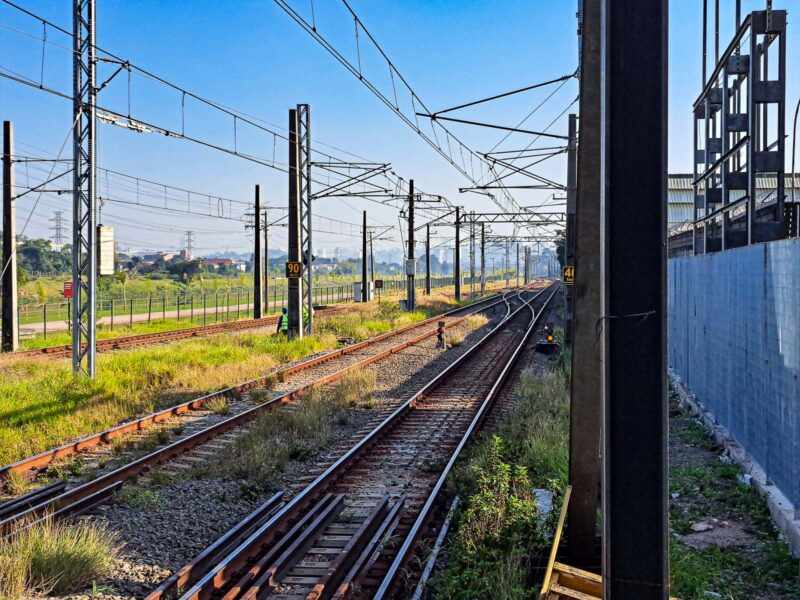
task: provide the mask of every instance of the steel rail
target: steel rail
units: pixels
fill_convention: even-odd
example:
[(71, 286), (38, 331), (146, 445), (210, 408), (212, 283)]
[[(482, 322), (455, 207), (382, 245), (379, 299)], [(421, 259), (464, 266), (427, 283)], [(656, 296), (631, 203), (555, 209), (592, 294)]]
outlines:
[[(507, 306), (506, 316), (469, 349), (394, 411), (368, 434), (294, 497), (277, 513), (246, 539), (232, 552), (201, 578), (181, 596), (181, 600), (199, 600), (223, 589), (239, 576), (243, 568), (281, 540), (281, 532), (286, 530), (293, 521), (299, 519), (303, 512), (326, 493), (327, 487), (347, 471), (348, 467), (379, 439), (393, 429), (398, 422), (415, 408), (416, 402), (438, 386), (467, 360), (477, 354), (484, 345), (506, 326), (512, 317), (525, 307), (527, 303), (513, 311), (507, 295), (503, 299)], [(532, 302), (547, 290), (542, 290), (526, 302)], [(241, 591), (238, 583), (235, 590)], [(237, 594), (231, 591), (231, 597)], [(258, 571), (251, 576), (258, 576)]]
[[(222, 332), (260, 328), (276, 324), (280, 315), (272, 315), (259, 319), (243, 319), (221, 323), (153, 333), (131, 335), (97, 341), (97, 351), (106, 351), (159, 343), (194, 337), (211, 335)], [(0, 355), (0, 358), (37, 357), (58, 358), (71, 356), (71, 345), (57, 345), (38, 349), (24, 350), (10, 354)], [(331, 307), (319, 309), (325, 316), (329, 316), (347, 311), (349, 307)]]
[(389, 569), (374, 596), (373, 600), (381, 600), (386, 598), (395, 582), (398, 575), (409, 557), (414, 545), (423, 531), (441, 491), (461, 452), (477, 430), (485, 417), (516, 364), (540, 318), (545, 312), (552, 299), (558, 291), (558, 285), (555, 290), (550, 294), (537, 314), (531, 304), (533, 299), (529, 300), (524, 306), (531, 310), (532, 316), (531, 321), (525, 333), (482, 403), (458, 445), (453, 452), (447, 464), (430, 493), (412, 528), (406, 536)]
[(40, 471), (56, 460), (75, 454), (101, 444), (108, 444), (114, 439), (122, 435), (142, 430), (176, 415), (199, 409), (209, 400), (220, 397), (233, 397), (254, 387), (268, 383), (273, 380), (300, 372), (320, 364), (363, 349), (392, 337), (403, 334), (412, 329), (425, 326), (464, 310), (473, 310), (486, 303), (498, 302), (496, 293), (477, 302), (451, 310), (434, 317), (396, 329), (352, 345), (347, 346), (272, 372), (263, 377), (248, 381), (198, 397), (180, 404), (160, 410), (145, 416), (81, 438), (74, 441), (4, 466), (0, 467), (0, 484), (12, 473), (27, 474), (31, 471)]
[[(173, 459), (201, 444), (226, 432), (241, 426), (267, 411), (292, 401), (305, 394), (313, 387), (334, 382), (353, 370), (362, 368), (427, 339), (437, 334), (438, 329), (434, 328), (406, 341), (388, 348), (311, 382), (289, 391), (161, 448), (101, 476), (0, 520), (0, 533), (12, 529), (15, 523), (23, 519), (34, 519), (46, 512), (55, 510), (64, 516), (68, 515), (70, 506), (111, 486), (128, 480), (148, 471), (153, 467)], [(262, 385), (277, 376), (284, 376), (359, 350), (411, 330), (429, 325), (455, 313), (479, 309), (484, 305), (490, 307), (505, 301), (505, 296), (499, 300), (495, 295), (463, 307), (459, 307), (444, 314), (308, 360), (263, 377), (201, 397), (132, 422), (35, 456), (4, 467), (0, 472), (4, 474), (29, 470), (32, 465), (48, 464), (55, 459), (112, 439), (122, 432), (142, 428), (144, 422), (152, 423), (179, 412), (185, 412), (193, 406), (198, 406), (214, 397), (227, 396)], [(451, 327), (467, 319), (469, 314), (449, 322)]]

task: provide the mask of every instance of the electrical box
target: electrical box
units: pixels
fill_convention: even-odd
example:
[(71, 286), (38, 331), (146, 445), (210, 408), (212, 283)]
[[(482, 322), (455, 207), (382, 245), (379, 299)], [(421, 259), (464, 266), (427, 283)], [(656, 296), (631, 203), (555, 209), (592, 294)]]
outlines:
[(110, 226), (98, 225), (96, 233), (97, 237), (97, 261), (98, 275), (113, 275), (115, 272), (115, 252), (114, 229)]
[[(353, 283), (353, 294), (354, 302), (362, 302), (362, 287), (360, 281)], [(367, 301), (371, 301), (373, 294), (373, 286), (370, 280), (367, 285)]]
[(416, 259), (406, 259), (406, 276), (416, 276)]

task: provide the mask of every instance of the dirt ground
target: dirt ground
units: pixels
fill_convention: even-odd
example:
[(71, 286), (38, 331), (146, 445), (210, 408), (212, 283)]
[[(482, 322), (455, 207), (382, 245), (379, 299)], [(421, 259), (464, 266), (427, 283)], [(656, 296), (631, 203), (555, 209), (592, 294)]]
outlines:
[(705, 600), (711, 598), (727, 600), (751, 599), (776, 600), (800, 600), (800, 562), (790, 556), (788, 547), (772, 524), (765, 502), (749, 484), (738, 466), (729, 459), (716, 444), (702, 424), (679, 408), (676, 394), (672, 393), (670, 400), (670, 495), (672, 595), (683, 600)]

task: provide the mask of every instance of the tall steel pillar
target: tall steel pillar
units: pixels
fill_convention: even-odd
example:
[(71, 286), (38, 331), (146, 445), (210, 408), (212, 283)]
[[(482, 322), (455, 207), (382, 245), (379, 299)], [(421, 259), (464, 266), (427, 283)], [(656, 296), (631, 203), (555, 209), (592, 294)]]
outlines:
[(476, 243), (474, 214), (474, 210), (469, 223), (469, 248), (470, 256), (469, 254), (470, 266), (470, 298), (474, 297), (475, 293), (475, 263)]
[(17, 302), (18, 304), (17, 285), (16, 228), (15, 203), (14, 196), (15, 178), (13, 160), (13, 127), (11, 121), (3, 121), (3, 186), (2, 191), (3, 213), (3, 250), (2, 273), (2, 352), (15, 352), (19, 346)]
[(572, 488), (568, 517), (569, 527), (567, 532), (570, 558), (577, 567), (596, 568), (600, 561), (596, 540), (598, 536), (597, 515), (600, 485), (601, 385), (602, 363), (596, 337), (596, 326), (600, 319), (600, 239), (601, 223), (600, 200), (600, 147), (601, 73), (600, 56), (601, 0), (582, 0), (582, 37), (581, 50), (579, 143), (577, 160), (578, 168), (575, 225), (575, 282), (573, 286), (573, 337), (570, 388), (570, 481)]
[(73, 237), (72, 253), (73, 271), (72, 332), (72, 360), (74, 373), (84, 373), (93, 378), (95, 374), (96, 344), (96, 278), (97, 274), (96, 253), (96, 95), (95, 0), (74, 0), (73, 7)]
[(506, 240), (505, 245), (505, 255), (504, 264), (505, 280), (505, 284), (506, 288), (510, 287), (510, 244), (509, 240)]
[(269, 212), (265, 207), (264, 212), (264, 314), (269, 314)]
[[(567, 184), (566, 193), (567, 197), (565, 265), (574, 267), (575, 263), (576, 209), (577, 181), (577, 118), (575, 114), (570, 114), (568, 118)], [(574, 299), (574, 290), (572, 285), (566, 285), (565, 290), (566, 310), (564, 336), (565, 344), (572, 346), (573, 337)]]
[[(302, 262), (301, 245), (301, 225), (302, 217), (300, 195), (302, 173), (299, 168), (299, 145), (298, 134), (299, 130), (298, 113), (297, 109), (289, 109), (289, 147), (288, 172), (289, 176), (288, 197), (288, 253), (287, 260), (291, 262)], [(303, 283), (300, 277), (288, 277), (287, 284), (288, 333), (290, 338), (303, 337), (302, 310), (303, 295), (302, 291)]]
[(481, 222), (481, 227), (480, 252), (481, 271), (480, 269), (480, 290), (481, 296), (485, 294), (486, 275), (485, 262), (485, 223)]
[(253, 271), (254, 298), (253, 319), (259, 319), (263, 317), (263, 266), (262, 249), (261, 220), (260, 185), (256, 184), (255, 189), (254, 228), (254, 248)]
[(431, 275), (430, 232), (430, 226), (429, 222), (426, 226), (426, 274), (425, 287), (426, 295), (431, 295)]
[(367, 239), (368, 232), (367, 219), (367, 212), (363, 210), (362, 241), (362, 266), (361, 289), (361, 302), (364, 303), (368, 302), (369, 298), (368, 291), (368, 268)]
[(516, 286), (519, 287), (520, 281), (519, 282), (520, 276), (520, 250), (519, 243), (517, 240), (516, 245)]
[(530, 266), (530, 249), (527, 245), (524, 248), (524, 256), (523, 279), (524, 285), (528, 285), (530, 281), (530, 274), (529, 270)]
[(454, 257), (454, 283), (455, 301), (460, 302), (462, 298), (461, 287), (460, 240), (460, 207), (455, 207), (455, 234)]
[(369, 276), (370, 283), (374, 287), (370, 289), (374, 289), (375, 271), (374, 255), (373, 244), (373, 233), (371, 230), (369, 233), (369, 259), (370, 261), (369, 265), (370, 277)]
[[(665, 600), (669, 597), (667, 454), (668, 422), (666, 368), (666, 262), (665, 258), (667, 175), (668, 0), (603, 0), (601, 43), (602, 86), (601, 117), (601, 212), (603, 219), (601, 234), (602, 277), (601, 310), (603, 377), (603, 579), (605, 600)], [(642, 144), (642, 134), (647, 135), (647, 145)]]
[(414, 181), (412, 178), (409, 182), (408, 211), (408, 246), (406, 266), (407, 284), (406, 305), (406, 309), (411, 311), (415, 310), (415, 277), (416, 265), (415, 256), (414, 223), (414, 206), (415, 200)]
[(297, 167), (298, 173), (301, 235), (301, 254), (304, 265), (303, 285), (301, 287), (302, 305), (306, 312), (303, 327), (305, 334), (310, 335), (313, 331), (313, 261), (312, 222), (311, 169), (310, 105), (306, 104), (297, 104), (297, 149), (298, 160)]

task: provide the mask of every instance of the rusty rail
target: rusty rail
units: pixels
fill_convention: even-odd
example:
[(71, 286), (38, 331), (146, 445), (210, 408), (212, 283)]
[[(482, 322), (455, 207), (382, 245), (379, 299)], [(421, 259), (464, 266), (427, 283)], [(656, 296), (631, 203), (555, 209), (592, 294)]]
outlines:
[[(294, 400), (308, 392), (312, 387), (334, 382), (353, 370), (362, 368), (436, 335), (437, 329), (432, 328), (409, 340), (393, 346), (260, 404), (146, 455), (101, 476), (0, 520), (0, 533), (13, 530), (15, 524), (23, 520), (27, 522), (53, 510), (59, 516), (69, 515), (71, 506), (80, 506), (80, 502), (89, 496), (93, 497), (112, 485), (121, 484), (146, 472), (158, 465), (173, 459), (202, 444), (228, 431), (239, 427), (267, 411)], [(441, 315), (329, 353), (289, 367), (280, 373), (292, 373), (360, 349), (416, 328), (426, 326), (439, 319)], [(0, 473), (7, 473), (43, 461), (66, 455), (62, 447), (4, 467)], [(241, 391), (256, 387), (276, 375), (272, 374), (189, 402), (179, 406), (206, 401), (211, 397), (228, 394), (234, 389)], [(451, 316), (455, 313), (475, 309), (485, 304), (492, 306), (505, 300), (492, 297), (445, 313)], [(91, 437), (98, 440), (111, 438), (104, 432)], [(454, 320), (449, 325), (456, 325), (466, 319), (468, 315)], [(85, 438), (69, 447), (75, 447), (86, 442)], [(126, 425), (136, 428), (138, 420)], [(159, 413), (171, 412), (177, 407)], [(143, 418), (152, 421), (152, 415)]]
[[(496, 294), (476, 302), (371, 338), (367, 340), (325, 353), (290, 366), (278, 369), (265, 376), (234, 385), (152, 413), (140, 418), (120, 424), (100, 432), (85, 436), (77, 440), (0, 467), (0, 485), (12, 472), (29, 477), (44, 469), (55, 461), (102, 444), (108, 444), (120, 436), (143, 430), (177, 415), (200, 409), (211, 399), (222, 397), (234, 397), (253, 388), (262, 386), (274, 380), (291, 375), (351, 353), (356, 352), (416, 328), (424, 327), (444, 317), (452, 316), (460, 312), (475, 310), (485, 304), (492, 306), (501, 301)], [(414, 343), (431, 336), (427, 335)]]
[[(288, 502), (283, 508), (249, 536), (225, 558), (221, 560), (181, 596), (181, 600), (199, 600), (213, 595), (228, 599), (247, 597), (241, 594), (261, 595), (278, 584), (276, 573), (276, 548), (285, 544), (287, 530), (295, 536), (299, 527), (307, 527), (330, 495), (327, 491), (376, 441), (389, 432), (406, 416), (414, 410), (416, 402), (441, 385), (469, 358), (477, 356), (485, 344), (504, 328), (511, 318), (541, 295), (544, 290), (512, 312), (508, 301), (504, 300), (508, 307), (506, 317), (471, 348), (397, 409), (345, 454)], [(340, 561), (334, 574), (326, 573), (309, 594), (309, 598), (328, 597), (343, 598), (347, 596), (356, 578), (373, 560), (376, 546), (397, 524), (398, 512), (405, 499), (401, 498), (388, 513), (381, 504), (380, 515), (386, 515), (378, 526), (379, 516), (368, 519), (373, 535), (366, 544), (361, 543), (368, 537), (365, 533), (347, 554), (347, 558)], [(330, 583), (334, 577), (341, 580), (335, 587)], [(361, 547), (361, 552), (356, 554), (355, 545)], [(508, 367), (501, 372), (501, 377), (505, 377)], [(463, 439), (457, 450), (463, 448)], [(519, 355), (516, 349), (513, 358)], [(160, 596), (147, 599), (156, 600)]]

